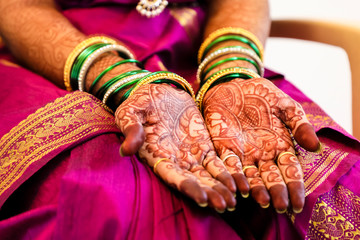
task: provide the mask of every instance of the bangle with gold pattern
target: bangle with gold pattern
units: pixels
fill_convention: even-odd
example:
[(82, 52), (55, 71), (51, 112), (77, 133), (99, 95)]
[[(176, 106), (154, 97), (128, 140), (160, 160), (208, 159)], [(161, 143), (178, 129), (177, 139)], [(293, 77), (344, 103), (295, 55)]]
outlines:
[(262, 44), (258, 38), (252, 33), (242, 28), (226, 27), (225, 28), (221, 28), (211, 33), (204, 41), (201, 45), (198, 54), (198, 63), (200, 64), (204, 56), (204, 52), (208, 45), (219, 37), (225, 35), (233, 34), (240, 35), (248, 39), (253, 43), (256, 45), (259, 50), (259, 56), (261, 60), (263, 59), (264, 51), (263, 45)]
[(70, 82), (70, 77), (71, 69), (78, 55), (84, 50), (90, 46), (97, 43), (102, 43), (117, 44), (116, 40), (113, 39), (105, 36), (95, 36), (87, 39), (78, 44), (69, 55), (66, 61), (64, 68), (64, 83), (67, 91), (72, 91), (72, 88)]
[(129, 98), (140, 86), (148, 84), (154, 82), (158, 80), (164, 80), (163, 82), (169, 83), (165, 80), (168, 80), (173, 81), (181, 85), (183, 89), (187, 91), (192, 97), (195, 101), (195, 94), (193, 89), (191, 86), (185, 79), (178, 75), (174, 73), (165, 71), (158, 71), (160, 72), (155, 72), (146, 76), (139, 80), (139, 82), (132, 88), (130, 93), (129, 94)]
[(211, 78), (203, 84), (198, 93), (196, 97), (196, 103), (200, 111), (202, 111), (202, 102), (205, 95), (205, 94), (216, 81), (223, 77), (227, 75), (236, 73), (241, 74), (245, 74), (253, 78), (260, 78), (260, 76), (253, 71), (251, 71), (246, 68), (235, 67), (231, 68), (227, 68), (220, 71), (211, 76)]

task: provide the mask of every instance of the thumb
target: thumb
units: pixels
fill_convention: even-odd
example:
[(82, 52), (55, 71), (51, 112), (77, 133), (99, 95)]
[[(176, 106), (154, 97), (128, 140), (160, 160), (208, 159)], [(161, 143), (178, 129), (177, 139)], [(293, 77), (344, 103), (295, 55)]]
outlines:
[(143, 127), (140, 123), (136, 123), (131, 125), (130, 125), (124, 129), (123, 134), (125, 135), (125, 139), (120, 148), (120, 155), (122, 156), (126, 156), (135, 154), (140, 148), (143, 144), (144, 143), (145, 135)]
[(115, 119), (116, 123), (125, 137), (125, 139), (122, 144), (120, 148), (120, 156), (126, 156), (135, 154), (140, 148), (143, 144), (145, 139), (145, 135), (144, 130), (142, 124), (140, 120), (142, 118), (138, 115), (143, 111), (135, 111), (133, 107), (129, 106), (120, 106), (117, 110), (115, 114)]

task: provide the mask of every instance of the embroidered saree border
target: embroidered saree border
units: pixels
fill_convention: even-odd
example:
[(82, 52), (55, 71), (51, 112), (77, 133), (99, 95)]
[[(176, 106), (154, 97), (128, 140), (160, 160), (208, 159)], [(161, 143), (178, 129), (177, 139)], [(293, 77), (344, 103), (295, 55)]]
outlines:
[(309, 223), (310, 223), (306, 238), (307, 239), (360, 239), (360, 198), (348, 189), (341, 185), (337, 185), (330, 191), (319, 197), (313, 209), (313, 213)]
[(339, 149), (330, 148), (324, 143), (322, 143), (322, 151), (319, 153), (315, 153), (309, 152), (300, 147), (296, 144), (296, 149), (298, 153), (298, 157), (302, 168), (304, 173), (304, 183), (306, 191), (305, 194), (307, 196), (316, 190), (316, 188), (320, 186), (336, 169), (346, 157), (349, 153), (343, 151)]
[(30, 166), (34, 165), (46, 155), (55, 150), (61, 147), (68, 147), (72, 144), (76, 143), (80, 140), (90, 137), (100, 132), (117, 132), (119, 131), (115, 124), (114, 117), (108, 112), (104, 108), (103, 104), (94, 97), (89, 94), (80, 92), (73, 92), (52, 102), (41, 108), (21, 122), (0, 139), (0, 197), (13, 185), (17, 182)]

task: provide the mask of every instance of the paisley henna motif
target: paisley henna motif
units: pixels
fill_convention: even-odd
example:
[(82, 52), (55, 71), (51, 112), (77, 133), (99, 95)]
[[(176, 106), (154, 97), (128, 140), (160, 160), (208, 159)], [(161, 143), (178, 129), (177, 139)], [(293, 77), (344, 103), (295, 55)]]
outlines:
[[(257, 186), (264, 186), (268, 189), (276, 185), (284, 185), (290, 182), (298, 182), (303, 183), (301, 168), (297, 158), (289, 154), (284, 155), (276, 164), (277, 157), (280, 153), (288, 151), (294, 152), (293, 145), (289, 128), (295, 133), (298, 127), (303, 123), (307, 121), (301, 106), (269, 81), (265, 79), (254, 79), (245, 81), (240, 79), (237, 79), (230, 82), (218, 85), (208, 91), (204, 99), (204, 117), (217, 152), (221, 156), (225, 156), (227, 152), (233, 152), (238, 155), (243, 166), (254, 165), (258, 168), (248, 168), (245, 173), (251, 189)], [(231, 165), (227, 164), (228, 170), (234, 172), (234, 166), (241, 166), (232, 161)], [(241, 171), (241, 167), (237, 167), (237, 172)]]
[[(169, 185), (175, 187), (179, 190), (185, 192), (189, 190), (183, 188), (184, 182), (189, 180), (196, 182), (205, 189), (216, 187), (223, 184), (213, 178), (227, 172), (226, 168), (215, 152), (209, 133), (204, 123), (203, 119), (192, 98), (186, 92), (174, 88), (165, 84), (149, 84), (143, 86), (138, 90), (118, 108), (115, 114), (117, 124), (124, 133), (127, 129), (138, 124), (142, 124), (145, 134), (145, 140), (138, 152), (139, 157), (152, 167), (156, 163), (158, 159), (167, 158), (173, 161), (163, 161), (158, 164), (156, 171), (161, 178)], [(232, 180), (230, 174), (228, 178)]]

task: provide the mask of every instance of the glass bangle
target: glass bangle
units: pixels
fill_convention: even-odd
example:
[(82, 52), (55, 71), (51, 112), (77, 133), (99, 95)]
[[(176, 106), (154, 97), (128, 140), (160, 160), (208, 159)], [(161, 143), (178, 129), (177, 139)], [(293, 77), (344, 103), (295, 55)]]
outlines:
[(129, 63), (135, 63), (139, 66), (137, 67), (143, 68), (142, 63), (140, 61), (133, 59), (124, 59), (126, 60), (122, 60), (113, 64), (101, 72), (95, 79), (91, 85), (89, 89), (90, 94), (91, 93), (94, 87), (100, 80), (103, 76), (111, 70), (118, 66), (122, 64)]
[(90, 46), (96, 43), (103, 43), (114, 44), (118, 43), (114, 39), (104, 36), (92, 36), (79, 43), (72, 51), (67, 58), (65, 63), (64, 70), (64, 84), (66, 88), (67, 91), (72, 91), (70, 80), (70, 72), (75, 60), (80, 53), (85, 49)]
[(217, 38), (221, 36), (230, 35), (236, 35), (244, 37), (248, 39), (252, 42), (258, 47), (260, 54), (260, 58), (262, 61), (263, 57), (264, 49), (260, 40), (251, 32), (243, 28), (235, 27), (225, 27), (216, 30), (210, 34), (209, 35), (203, 42), (200, 47), (198, 53), (198, 63), (200, 64), (203, 57), (204, 57), (203, 54), (206, 47), (213, 41)]
[(246, 61), (252, 64), (257, 70), (258, 74), (262, 73), (261, 72), (259, 67), (257, 63), (253, 60), (248, 58), (242, 57), (231, 57), (229, 58), (223, 59), (210, 66), (202, 75), (201, 78), (205, 77), (211, 70), (220, 65), (227, 62), (240, 60), (242, 61)]
[(149, 76), (144, 77), (141, 79), (139, 81), (134, 87), (130, 93), (129, 97), (130, 96), (141, 86), (152, 82), (158, 80), (163, 79), (167, 79), (175, 81), (182, 85), (185, 90), (194, 98), (195, 95), (193, 90), (191, 86), (185, 79), (178, 75), (174, 73), (166, 71), (159, 71), (148, 75)]
[(95, 44), (88, 47), (81, 52), (74, 62), (74, 63), (71, 69), (70, 76), (70, 82), (72, 89), (78, 89), (78, 78), (80, 71), (80, 69), (85, 60), (95, 51), (100, 48), (110, 44), (104, 43), (97, 43), (99, 44)]
[(253, 71), (249, 71), (249, 69), (236, 67), (232, 67), (234, 68), (227, 68), (217, 72), (211, 76), (211, 78), (203, 84), (200, 88), (196, 97), (196, 103), (200, 111), (202, 111), (202, 102), (205, 95), (205, 94), (211, 85), (220, 78), (227, 75), (235, 73), (244, 74), (248, 75), (252, 78), (259, 78), (260, 76), (254, 72)]
[(116, 89), (117, 89), (123, 85), (131, 81), (140, 79), (141, 78), (151, 73), (149, 72), (144, 72), (146, 73), (141, 73), (125, 77), (118, 81), (109, 88), (104, 95), (103, 100), (102, 100), (104, 104), (107, 104), (107, 100), (111, 98), (112, 98), (113, 95), (119, 91), (120, 90), (116, 91)]
[(247, 56), (251, 58), (257, 63), (260, 68), (260, 76), (263, 76), (264, 72), (264, 67), (261, 60), (256, 54), (254, 51), (248, 48), (243, 47), (239, 46), (227, 46), (229, 47), (224, 47), (220, 48), (215, 51), (210, 53), (200, 64), (198, 68), (196, 76), (197, 81), (200, 85), (201, 79), (201, 74), (203, 70), (210, 62), (219, 57), (229, 54), (242, 54)]
[(229, 67), (231, 68), (226, 68), (218, 71), (214, 73), (207, 78), (203, 81), (201, 82), (200, 86), (204, 85), (208, 80), (212, 78), (216, 75), (225, 70), (225, 71), (231, 69), (242, 69), (247, 71), (248, 72), (252, 72), (250, 73), (255, 74), (257, 75), (256, 71), (255, 73), (252, 69), (250, 69), (243, 67)]
[(204, 51), (203, 56), (206, 56), (209, 50), (217, 44), (225, 41), (234, 40), (239, 41), (251, 47), (258, 56), (260, 59), (261, 57), (261, 55), (259, 50), (257, 46), (253, 42), (248, 39), (244, 37), (233, 35), (225, 35), (227, 36), (222, 36), (217, 38), (213, 41), (206, 47)]
[(133, 75), (140, 73), (149, 72), (146, 70), (133, 70), (135, 71), (130, 71), (119, 75), (109, 80), (102, 85), (96, 93), (95, 96), (100, 99), (101, 99), (105, 96), (104, 95), (109, 88), (118, 81), (125, 77)]

